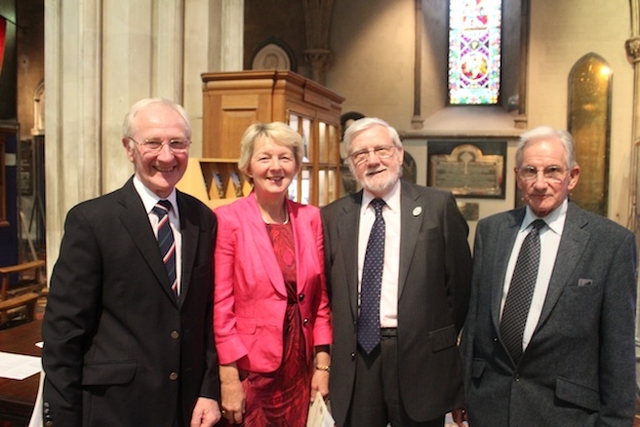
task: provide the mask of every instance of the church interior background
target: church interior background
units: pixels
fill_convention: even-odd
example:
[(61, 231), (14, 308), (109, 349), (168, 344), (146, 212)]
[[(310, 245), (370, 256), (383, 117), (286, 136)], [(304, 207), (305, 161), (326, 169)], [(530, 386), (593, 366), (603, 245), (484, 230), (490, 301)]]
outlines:
[(469, 223), (471, 244), (477, 220), (520, 204), (513, 174), (515, 144), (522, 131), (542, 124), (573, 131), (583, 168), (576, 200), (594, 204), (588, 207), (640, 234), (637, 223), (638, 173), (638, 144), (640, 140), (640, 0), (503, 0), (502, 33), (501, 94), (496, 105), (451, 105), (448, 98), (449, 2), (442, 0), (136, 0), (130, 2), (39, 0), (0, 0), (0, 15), (5, 21), (5, 44), (0, 82), (0, 126), (4, 197), (0, 217), (0, 266), (39, 257), (46, 260), (49, 270), (57, 257), (65, 213), (74, 204), (120, 187), (133, 171), (120, 145), (122, 118), (129, 106), (142, 97), (163, 96), (184, 104), (190, 115), (194, 132), (191, 156), (202, 156), (203, 93), (201, 73), (276, 68), (288, 69), (322, 85), (344, 98), (342, 113), (381, 117), (397, 129), (413, 162), (411, 174), (418, 183), (433, 185), (442, 177), (434, 172), (434, 161), (452, 153), (453, 148), (465, 144), (502, 160), (498, 193), (463, 192), (458, 200)]

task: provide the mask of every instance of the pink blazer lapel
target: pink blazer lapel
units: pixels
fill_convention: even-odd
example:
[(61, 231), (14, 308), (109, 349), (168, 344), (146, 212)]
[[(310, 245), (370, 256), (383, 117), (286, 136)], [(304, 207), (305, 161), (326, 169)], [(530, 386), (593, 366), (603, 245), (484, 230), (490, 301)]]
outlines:
[(309, 260), (316, 248), (315, 246), (309, 244), (309, 242), (315, 242), (315, 237), (308, 235), (313, 232), (308, 226), (308, 222), (300, 215), (304, 216), (294, 203), (288, 200), (288, 210), (293, 229), (296, 263), (296, 278), (298, 294), (303, 293), (305, 287), (307, 274), (306, 269), (310, 262), (313, 265), (314, 259)]
[(246, 220), (247, 231), (252, 237), (255, 247), (243, 248), (242, 249), (247, 257), (259, 257), (274, 289), (282, 295), (286, 296), (287, 294), (283, 276), (274, 252), (272, 244), (265, 225), (254, 197), (250, 196), (246, 198), (250, 206)]

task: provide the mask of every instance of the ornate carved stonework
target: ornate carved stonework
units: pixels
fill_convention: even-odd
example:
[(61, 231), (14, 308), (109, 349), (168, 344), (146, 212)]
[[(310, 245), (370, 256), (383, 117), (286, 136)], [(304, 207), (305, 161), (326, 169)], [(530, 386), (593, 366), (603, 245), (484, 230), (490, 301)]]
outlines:
[(625, 48), (628, 56), (632, 58), (634, 62), (638, 62), (640, 59), (640, 37), (634, 37), (627, 40), (625, 44)]
[(306, 36), (307, 44), (304, 54), (305, 58), (312, 68), (312, 80), (324, 85), (326, 69), (331, 56), (331, 52), (329, 48), (329, 32), (332, 12), (333, 0), (302, 0), (303, 7), (305, 18)]
[(303, 50), (306, 61), (311, 65), (312, 71), (312, 79), (317, 82), (323, 85), (325, 84), (325, 74), (327, 66), (331, 58), (332, 53), (329, 49), (313, 48)]

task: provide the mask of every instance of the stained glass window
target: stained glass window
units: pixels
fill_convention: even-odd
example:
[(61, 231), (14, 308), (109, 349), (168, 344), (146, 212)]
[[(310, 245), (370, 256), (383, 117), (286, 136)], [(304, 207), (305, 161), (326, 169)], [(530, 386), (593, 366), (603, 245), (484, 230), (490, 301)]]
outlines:
[(449, 103), (453, 105), (490, 105), (497, 104), (500, 90), (502, 0), (450, 0), (449, 25), (449, 58), (448, 73)]

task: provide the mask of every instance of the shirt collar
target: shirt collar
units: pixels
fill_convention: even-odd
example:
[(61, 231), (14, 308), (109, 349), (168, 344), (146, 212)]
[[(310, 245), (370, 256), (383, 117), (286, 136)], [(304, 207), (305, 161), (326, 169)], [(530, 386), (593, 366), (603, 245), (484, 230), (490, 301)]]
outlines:
[[(388, 208), (394, 211), (399, 211), (400, 205), (400, 190), (401, 188), (400, 179), (398, 179), (390, 191), (387, 192), (382, 198), (385, 202)], [(366, 210), (372, 200), (376, 197), (366, 190), (363, 190), (362, 208)]]
[[(134, 175), (133, 180), (133, 184), (143, 203), (146, 211), (148, 215), (160, 199), (157, 195), (150, 190)], [(166, 199), (162, 199), (170, 201), (172, 205), (172, 209), (176, 215), (177, 218), (178, 214), (178, 209), (176, 193), (175, 187)]]
[(566, 198), (561, 205), (544, 217), (537, 217), (527, 205), (525, 216), (520, 226), (520, 230), (523, 231), (529, 227), (534, 220), (538, 219), (542, 219), (551, 230), (558, 235), (562, 234), (568, 208), (568, 201)]

